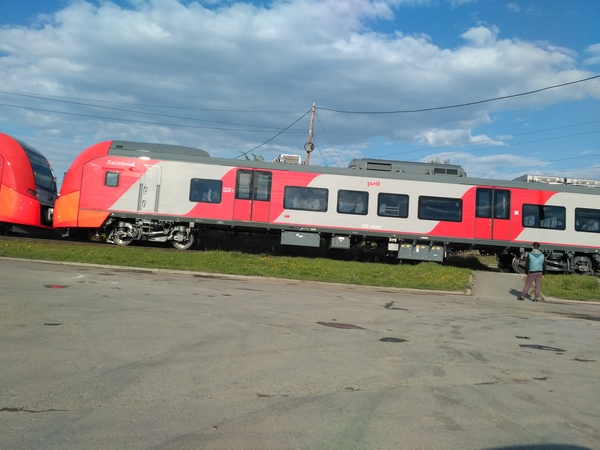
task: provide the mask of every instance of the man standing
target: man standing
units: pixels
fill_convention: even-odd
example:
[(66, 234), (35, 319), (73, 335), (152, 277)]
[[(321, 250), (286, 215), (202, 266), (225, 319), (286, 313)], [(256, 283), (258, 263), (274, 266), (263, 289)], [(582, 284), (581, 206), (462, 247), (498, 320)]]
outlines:
[(523, 290), (521, 294), (518, 298), (518, 300), (523, 300), (525, 296), (528, 292), (534, 282), (535, 284), (535, 296), (533, 301), (544, 300), (541, 296), (542, 280), (546, 272), (546, 260), (544, 255), (540, 250), (540, 244), (537, 242), (533, 242), (533, 251), (527, 254), (525, 267), (527, 276)]

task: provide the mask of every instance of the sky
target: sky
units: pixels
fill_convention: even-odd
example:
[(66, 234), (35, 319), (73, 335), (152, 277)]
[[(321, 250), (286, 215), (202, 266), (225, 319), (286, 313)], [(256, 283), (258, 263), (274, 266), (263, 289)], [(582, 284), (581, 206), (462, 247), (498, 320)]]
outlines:
[(182, 145), (204, 149), (213, 156), (239, 159), (261, 157), (269, 161), (282, 154), (306, 155), (303, 148), (309, 137), (311, 109), (315, 104), (313, 143), (309, 164), (345, 168), (354, 157), (459, 164), (473, 177), (509, 180), (527, 174), (570, 177), (600, 180), (600, 3), (596, 0), (545, 0), (279, 0), (275, 1), (165, 0), (0, 0), (0, 130), (37, 148), (51, 163), (59, 181), (77, 155), (92, 144), (111, 139)]

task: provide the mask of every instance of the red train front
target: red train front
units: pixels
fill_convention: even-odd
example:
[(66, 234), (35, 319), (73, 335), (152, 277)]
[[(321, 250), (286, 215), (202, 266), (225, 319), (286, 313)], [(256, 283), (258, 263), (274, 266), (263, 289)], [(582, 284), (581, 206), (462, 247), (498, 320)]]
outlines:
[(0, 133), (0, 231), (29, 232), (34, 232), (52, 227), (52, 214), (57, 195), (56, 179), (48, 160), (38, 151), (29, 145), (8, 135)]

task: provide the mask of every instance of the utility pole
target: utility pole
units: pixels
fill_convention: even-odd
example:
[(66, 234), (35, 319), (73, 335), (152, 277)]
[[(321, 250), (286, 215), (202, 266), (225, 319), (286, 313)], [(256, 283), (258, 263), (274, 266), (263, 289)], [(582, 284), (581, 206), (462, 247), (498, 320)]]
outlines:
[(311, 112), (311, 116), (310, 123), (308, 139), (304, 147), (306, 154), (305, 165), (309, 165), (310, 154), (314, 149), (314, 145), (312, 141), (313, 140), (313, 136), (314, 120), (316, 108), (316, 103), (313, 103)]

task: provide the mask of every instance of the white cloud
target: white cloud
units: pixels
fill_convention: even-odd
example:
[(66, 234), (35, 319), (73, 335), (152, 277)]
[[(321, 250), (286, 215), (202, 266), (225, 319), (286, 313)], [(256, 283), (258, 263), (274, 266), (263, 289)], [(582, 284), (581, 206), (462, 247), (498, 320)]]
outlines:
[(505, 6), (508, 11), (517, 13), (521, 12), (521, 10), (520, 6), (516, 3), (509, 3)]
[[(236, 156), (266, 141), (310, 109), (313, 101), (320, 107), (357, 111), (417, 110), (459, 104), (537, 89), (590, 76), (589, 72), (578, 69), (577, 55), (572, 51), (544, 44), (502, 38), (497, 26), (476, 26), (461, 34), (465, 44), (457, 48), (441, 48), (429, 36), (403, 32), (381, 34), (370, 28), (375, 22), (392, 20), (399, 4), (430, 4), (426, 1), (296, 0), (274, 2), (262, 7), (246, 3), (193, 2), (186, 4), (173, 0), (136, 1), (127, 9), (106, 1), (96, 5), (80, 0), (49, 16), (41, 17), (35, 28), (9, 27), (0, 28), (0, 77), (3, 91), (119, 102), (94, 104), (117, 109), (100, 109), (75, 103), (55, 102), (0, 93), (0, 104), (34, 108), (38, 110), (0, 107), (0, 120), (21, 130), (30, 130), (35, 141), (59, 139), (60, 143), (40, 145), (40, 150), (51, 148), (51, 161), (69, 162), (82, 147), (107, 138), (156, 141), (201, 147), (216, 155)], [(466, 144), (479, 140), (500, 146), (505, 138), (475, 130), (490, 123), (490, 112), (523, 108), (540, 108), (554, 103), (590, 97), (600, 98), (600, 84), (586, 83), (562, 90), (469, 107), (411, 114), (381, 115), (341, 114), (318, 108), (318, 116), (338, 153), (350, 158), (371, 147), (370, 141), (377, 137), (391, 143), (422, 144), (432, 146)], [(306, 140), (307, 117), (292, 130), (256, 151), (268, 159), (279, 153), (297, 152)], [(598, 48), (591, 45), (589, 61), (597, 61)], [(105, 120), (94, 116), (117, 118), (130, 121)], [(61, 111), (79, 115), (67, 115), (49, 111)], [(172, 105), (170, 109), (150, 105)]]
[(586, 53), (590, 55), (590, 56), (583, 61), (587, 65), (599, 65), (600, 63), (600, 43), (589, 46), (586, 50)]

